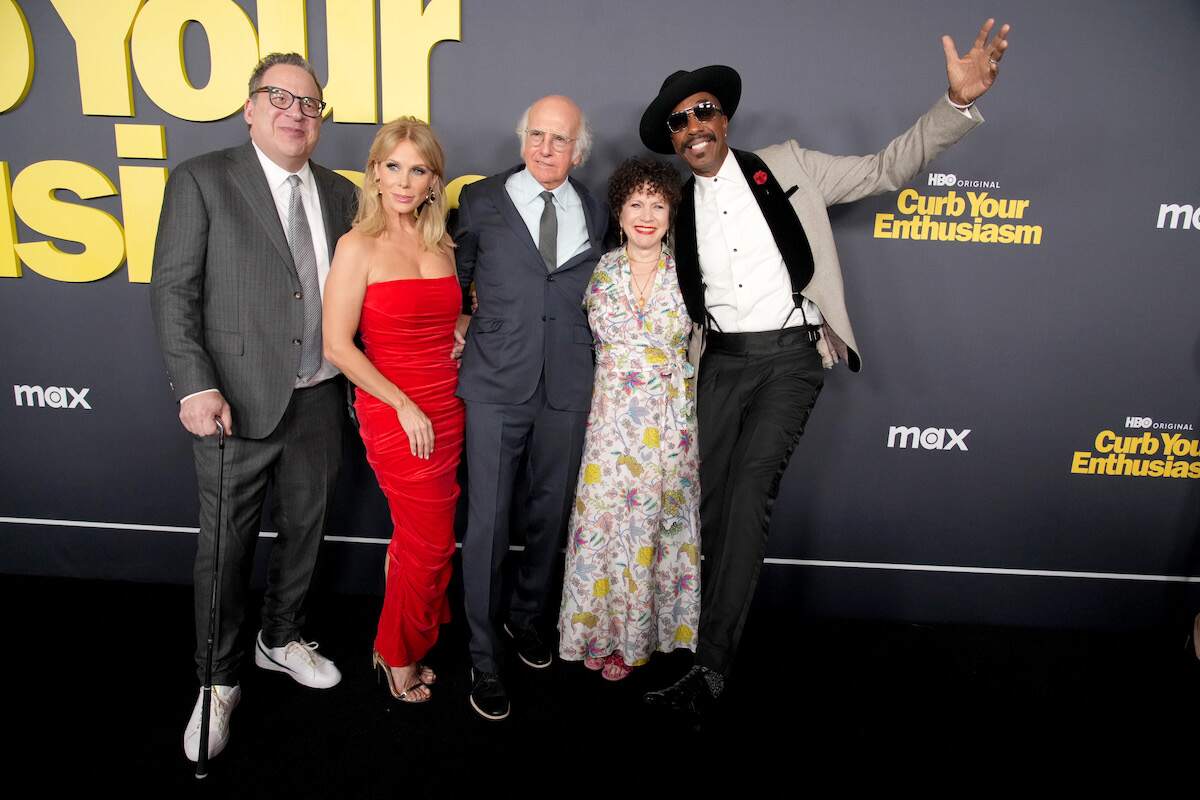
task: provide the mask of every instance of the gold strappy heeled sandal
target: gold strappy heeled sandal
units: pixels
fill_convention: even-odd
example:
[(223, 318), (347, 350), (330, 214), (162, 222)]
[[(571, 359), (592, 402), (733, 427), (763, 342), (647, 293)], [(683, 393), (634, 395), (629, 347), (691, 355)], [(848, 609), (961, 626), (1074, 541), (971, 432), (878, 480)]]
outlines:
[[(373, 651), (372, 658), (373, 669), (382, 670), (387, 680), (389, 691), (394, 698), (404, 703), (417, 704), (427, 702), (433, 697), (428, 685), (419, 679), (415, 682), (402, 689), (397, 686), (391, 668), (377, 651)], [(410, 693), (420, 687), (425, 687), (430, 693), (422, 697), (414, 695), (410, 697)], [(422, 668), (418, 667), (418, 671)]]

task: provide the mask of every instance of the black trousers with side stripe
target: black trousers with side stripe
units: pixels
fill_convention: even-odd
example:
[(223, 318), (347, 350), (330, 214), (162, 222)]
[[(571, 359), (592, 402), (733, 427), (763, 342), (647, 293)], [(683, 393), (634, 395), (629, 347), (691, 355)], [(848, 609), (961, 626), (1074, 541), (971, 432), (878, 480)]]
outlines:
[(782, 476), (824, 383), (820, 356), (806, 329), (793, 328), (777, 331), (734, 334), (710, 333), (700, 367), (697, 391), (698, 432), (701, 458), (701, 545), (704, 558), (701, 581), (702, 605), (696, 663), (728, 675), (754, 595), (766, 548), (771, 514)]

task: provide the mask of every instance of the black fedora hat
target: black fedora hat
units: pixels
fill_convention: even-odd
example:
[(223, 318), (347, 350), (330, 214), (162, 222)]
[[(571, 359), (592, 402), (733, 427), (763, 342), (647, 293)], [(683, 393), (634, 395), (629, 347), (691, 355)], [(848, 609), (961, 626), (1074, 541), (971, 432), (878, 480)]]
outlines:
[(737, 107), (741, 93), (741, 77), (733, 68), (722, 65), (711, 65), (691, 71), (683, 70), (676, 71), (664, 81), (657, 96), (648, 106), (642, 116), (639, 129), (641, 139), (646, 147), (655, 153), (670, 154), (674, 152), (666, 122), (668, 116), (681, 101), (698, 92), (709, 92), (717, 98), (727, 119), (732, 117)]

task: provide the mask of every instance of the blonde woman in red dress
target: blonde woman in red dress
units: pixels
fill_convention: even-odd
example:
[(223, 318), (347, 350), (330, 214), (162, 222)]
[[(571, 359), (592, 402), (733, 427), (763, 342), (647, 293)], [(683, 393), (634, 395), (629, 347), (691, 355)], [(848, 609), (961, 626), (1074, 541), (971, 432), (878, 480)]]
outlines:
[[(355, 406), (368, 459), (387, 498), (394, 529), (387, 552), (385, 596), (372, 655), (372, 665), (384, 672), (392, 695), (405, 703), (429, 701), (436, 674), (420, 662), (437, 639), (439, 625), (450, 620), (446, 592), (455, 545), (453, 523), (459, 488), (455, 479), (463, 442), (463, 405), (455, 396), (459, 349), (454, 332), (462, 297), (455, 271), (452, 241), (445, 227), (444, 151), (426, 122), (406, 116), (382, 126), (371, 147), (353, 229), (339, 240), (324, 295), (324, 344), (326, 357), (358, 387)], [(363, 349), (354, 343), (358, 333)]]

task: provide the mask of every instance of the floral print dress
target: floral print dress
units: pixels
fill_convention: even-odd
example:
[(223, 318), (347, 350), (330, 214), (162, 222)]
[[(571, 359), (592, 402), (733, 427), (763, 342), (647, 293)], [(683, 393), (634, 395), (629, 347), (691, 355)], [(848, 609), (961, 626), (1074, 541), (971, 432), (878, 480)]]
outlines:
[(569, 535), (560, 619), (560, 656), (568, 661), (620, 653), (628, 666), (644, 665), (653, 652), (685, 648), (695, 651), (699, 617), (700, 579), (698, 451), (695, 440), (694, 380), (686, 352), (691, 326), (679, 288), (673, 260), (665, 249), (644, 309), (638, 304), (624, 247), (605, 254), (595, 268), (584, 301), (596, 343), (597, 359), (593, 394)]

